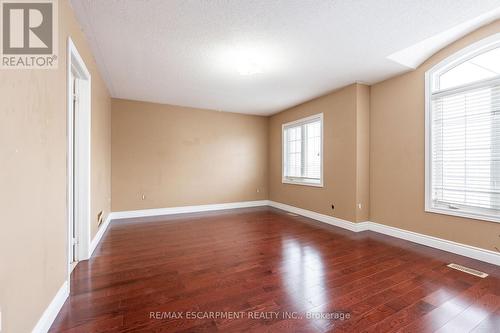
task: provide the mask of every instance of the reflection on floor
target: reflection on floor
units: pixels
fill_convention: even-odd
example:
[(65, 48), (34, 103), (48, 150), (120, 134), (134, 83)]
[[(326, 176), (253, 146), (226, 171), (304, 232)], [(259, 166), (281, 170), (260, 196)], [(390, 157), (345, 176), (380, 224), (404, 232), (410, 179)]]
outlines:
[[(366, 332), (497, 332), (500, 327), (500, 268), (488, 264), (398, 239), (370, 232), (354, 233), (267, 207), (181, 215), (150, 219), (113, 222), (91, 260), (79, 264), (72, 275), (71, 294), (51, 329), (52, 332), (132, 332), (217, 331), (230, 332), (247, 331)], [(450, 261), (483, 271), (491, 275), (484, 279), (445, 267)]]

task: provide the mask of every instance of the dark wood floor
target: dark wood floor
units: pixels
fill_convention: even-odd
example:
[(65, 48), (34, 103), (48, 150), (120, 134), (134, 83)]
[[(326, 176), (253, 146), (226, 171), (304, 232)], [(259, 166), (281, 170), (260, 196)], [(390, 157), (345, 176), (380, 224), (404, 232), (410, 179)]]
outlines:
[[(248, 331), (267, 332), (435, 332), (500, 332), (500, 269), (495, 266), (372, 232), (354, 233), (270, 208), (262, 207), (228, 211), (171, 216), (158, 221), (125, 221), (113, 222), (91, 260), (79, 264), (72, 275), (70, 296), (51, 328), (51, 332), (209, 332), (213, 331), (232, 332)], [(445, 267), (451, 261), (487, 272), (490, 276), (483, 279)], [(220, 318), (232, 314), (234, 318)]]

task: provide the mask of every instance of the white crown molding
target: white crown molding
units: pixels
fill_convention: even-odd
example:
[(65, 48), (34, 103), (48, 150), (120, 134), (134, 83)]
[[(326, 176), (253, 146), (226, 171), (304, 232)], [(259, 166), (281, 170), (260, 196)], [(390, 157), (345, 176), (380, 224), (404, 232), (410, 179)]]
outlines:
[(65, 281), (58, 291), (53, 299), (49, 305), (44, 312), (32, 331), (32, 333), (46, 333), (50, 328), (69, 295), (69, 288), (68, 283), (69, 282)]

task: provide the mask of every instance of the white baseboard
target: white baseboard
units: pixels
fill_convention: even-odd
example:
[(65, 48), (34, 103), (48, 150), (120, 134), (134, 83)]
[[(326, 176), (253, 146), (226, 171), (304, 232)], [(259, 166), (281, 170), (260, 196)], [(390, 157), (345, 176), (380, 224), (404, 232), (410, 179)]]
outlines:
[(438, 249), (486, 262), (500, 266), (500, 253), (468, 245), (447, 240), (414, 232), (373, 222), (363, 222), (368, 230), (399, 238)]
[(268, 205), (269, 201), (267, 200), (261, 200), (257, 201), (251, 201), (237, 202), (218, 204), (214, 204), (191, 206), (185, 206), (142, 210), (124, 211), (112, 212), (112, 220), (130, 218), (147, 217), (168, 215), (186, 213), (200, 212), (221, 210), (228, 209), (242, 208), (262, 206)]
[(103, 236), (109, 225), (109, 224), (113, 217), (113, 213), (109, 213), (105, 221), (99, 228), (96, 234), (92, 240), (90, 245), (89, 252), (89, 258), (90, 258), (101, 240)]
[(174, 214), (198, 212), (210, 211), (239, 208), (263, 206), (269, 206), (303, 216), (325, 223), (355, 232), (367, 231), (371, 231), (410, 241), (416, 243), (464, 256), (479, 260), (500, 266), (500, 254), (492, 251), (439, 238), (401, 229), (369, 221), (356, 223), (278, 202), (267, 200), (261, 200), (259, 201), (252, 201), (205, 205), (193, 206), (188, 206), (154, 209), (114, 212), (109, 214), (107, 219), (92, 242), (91, 247), (91, 252), (94, 251), (111, 220), (168, 215)]
[(69, 288), (68, 283), (69, 282), (65, 281), (49, 305), (44, 312), (32, 331), (32, 333), (47, 333), (51, 326), (65, 302), (69, 294)]
[(410, 241), (416, 243), (460, 255), (468, 257), (500, 266), (500, 253), (472, 246), (451, 241), (410, 231), (393, 227), (378, 223), (368, 221), (355, 223), (326, 215), (303, 209), (277, 202), (269, 201), (269, 206), (287, 211), (310, 218), (355, 232), (367, 231), (371, 231)]
[(109, 213), (105, 221), (101, 226), (91, 242), (89, 252), (89, 258), (90, 258), (100, 242), (109, 225), (112, 220), (117, 220), (131, 218), (150, 217), (186, 213), (213, 211), (219, 210), (241, 208), (264, 206), (270, 205), (268, 200), (260, 200), (258, 201), (251, 201), (237, 202), (218, 204), (199, 205), (195, 206), (185, 206), (142, 210), (124, 211), (113, 212)]
[[(356, 223), (315, 212), (281, 203), (268, 200), (261, 200), (259, 201), (252, 201), (205, 205), (177, 207), (154, 209), (114, 212), (110, 213), (92, 241), (90, 246), (89, 257), (91, 256), (101, 240), (111, 221), (120, 219), (146, 217), (186, 213), (210, 211), (261, 206), (269, 206), (313, 219), (331, 225), (343, 228), (354, 232), (371, 231), (410, 241), (416, 243), (475, 259), (500, 266), (500, 254), (492, 251), (434, 237), (389, 226), (369, 221)], [(44, 333), (48, 331), (67, 298), (69, 294), (68, 282), (65, 281), (45, 311), (33, 330), (32, 333)]]
[(313, 219), (322, 222), (339, 227), (352, 231), (356, 232), (360, 231), (359, 228), (359, 223), (356, 223), (341, 219), (319, 213), (307, 210), (300, 208), (277, 202), (269, 201), (269, 206), (283, 210)]

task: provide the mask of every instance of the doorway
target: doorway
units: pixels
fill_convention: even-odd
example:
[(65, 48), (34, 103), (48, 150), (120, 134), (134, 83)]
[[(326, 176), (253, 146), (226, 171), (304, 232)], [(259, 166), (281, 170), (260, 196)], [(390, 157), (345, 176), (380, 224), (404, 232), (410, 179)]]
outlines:
[(90, 242), (90, 195), (91, 129), (91, 101), (90, 97), (91, 87), (91, 76), (72, 40), (68, 37), (67, 74), (67, 88), (68, 150), (68, 248), (68, 282), (70, 281), (69, 276), (80, 260), (87, 260), (90, 256), (89, 252)]

